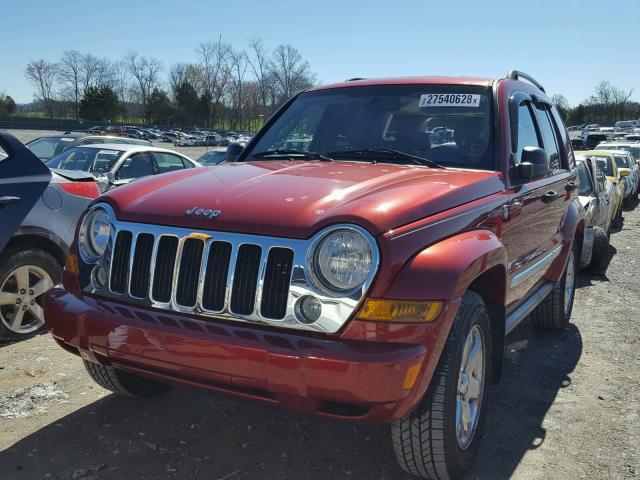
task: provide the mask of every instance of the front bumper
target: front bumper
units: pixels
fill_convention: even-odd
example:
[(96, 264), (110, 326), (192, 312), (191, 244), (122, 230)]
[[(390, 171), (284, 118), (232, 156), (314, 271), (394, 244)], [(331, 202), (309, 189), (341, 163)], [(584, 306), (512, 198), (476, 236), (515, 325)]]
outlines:
[[(391, 422), (403, 417), (415, 407), (426, 391), (457, 309), (458, 302), (449, 303), (435, 323), (418, 325), (388, 325), (353, 320), (341, 336), (294, 333), (227, 321), (205, 320), (187, 315), (99, 299), (85, 295), (77, 295), (56, 287), (45, 296), (45, 314), (47, 328), (62, 347), (89, 361), (111, 365), (158, 380), (195, 386), (232, 395), (280, 405), (286, 408), (329, 417), (380, 422)], [(407, 371), (420, 368), (416, 382), (407, 388)]]

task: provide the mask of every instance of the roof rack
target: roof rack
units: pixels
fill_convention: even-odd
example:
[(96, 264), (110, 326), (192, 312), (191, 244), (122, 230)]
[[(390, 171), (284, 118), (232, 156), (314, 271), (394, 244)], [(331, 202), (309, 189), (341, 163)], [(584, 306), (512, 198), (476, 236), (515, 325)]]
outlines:
[(349, 82), (363, 80), (367, 80), (367, 78), (363, 77), (353, 77), (345, 80), (345, 82)]
[(544, 87), (531, 76), (521, 71), (520, 71), (514, 69), (509, 71), (506, 78), (510, 80), (518, 80), (521, 78), (527, 80), (542, 91), (546, 93)]

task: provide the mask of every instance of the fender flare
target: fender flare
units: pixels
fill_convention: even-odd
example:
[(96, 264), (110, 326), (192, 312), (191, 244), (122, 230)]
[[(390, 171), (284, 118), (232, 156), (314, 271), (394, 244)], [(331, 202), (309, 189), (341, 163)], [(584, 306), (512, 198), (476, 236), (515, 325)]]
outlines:
[(418, 300), (451, 300), (461, 297), (476, 278), (495, 267), (502, 267), (503, 285), (491, 289), (492, 304), (504, 305), (506, 300), (507, 262), (507, 252), (501, 240), (491, 230), (472, 230), (455, 235), (427, 247), (407, 262), (387, 288), (383, 297), (393, 299)]

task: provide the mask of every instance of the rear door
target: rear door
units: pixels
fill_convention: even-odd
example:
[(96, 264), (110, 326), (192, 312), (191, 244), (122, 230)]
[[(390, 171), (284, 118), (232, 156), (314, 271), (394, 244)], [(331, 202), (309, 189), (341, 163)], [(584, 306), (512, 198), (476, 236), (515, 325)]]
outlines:
[(51, 173), (47, 166), (16, 138), (5, 132), (0, 132), (0, 251), (4, 248), (14, 232), (36, 203), (50, 182)]

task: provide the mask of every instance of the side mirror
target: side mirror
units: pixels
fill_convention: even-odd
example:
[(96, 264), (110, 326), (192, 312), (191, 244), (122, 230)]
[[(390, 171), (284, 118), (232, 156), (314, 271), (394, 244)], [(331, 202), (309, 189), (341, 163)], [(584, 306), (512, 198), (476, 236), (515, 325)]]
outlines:
[(238, 143), (230, 143), (227, 148), (225, 162), (228, 163), (232, 163), (236, 161), (238, 157), (242, 152), (244, 147)]
[(549, 156), (545, 150), (537, 147), (524, 147), (521, 157), (521, 162), (517, 167), (517, 172), (519, 179), (525, 182), (545, 177), (549, 171)]
[(620, 177), (626, 177), (630, 175), (630, 170), (624, 169), (620, 169), (619, 171)]
[(114, 183), (115, 179), (114, 180), (114, 175), (112, 172), (108, 172), (102, 175), (101, 175), (96, 178), (96, 182), (101, 193), (104, 193), (109, 190)]

